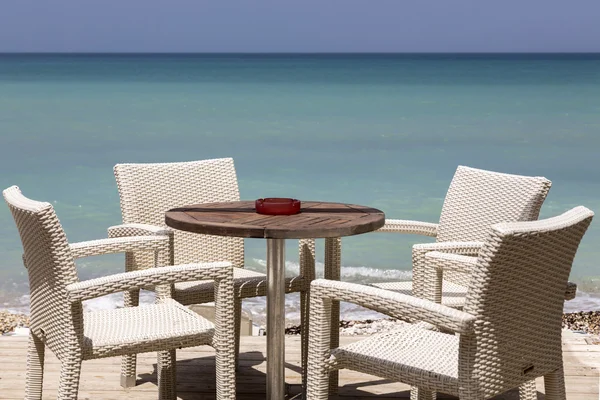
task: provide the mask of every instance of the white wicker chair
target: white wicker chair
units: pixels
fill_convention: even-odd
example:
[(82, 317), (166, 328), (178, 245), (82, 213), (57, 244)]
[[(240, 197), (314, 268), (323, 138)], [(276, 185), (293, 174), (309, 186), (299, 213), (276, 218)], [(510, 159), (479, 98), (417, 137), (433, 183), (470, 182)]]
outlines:
[[(241, 299), (266, 295), (266, 275), (244, 269), (244, 243), (242, 238), (205, 235), (175, 230), (167, 227), (164, 221), (166, 211), (183, 205), (240, 200), (236, 172), (232, 158), (224, 158), (188, 162), (117, 164), (114, 169), (121, 205), (123, 225), (110, 227), (108, 231), (109, 237), (126, 237), (150, 235), (167, 235), (170, 239), (170, 263), (229, 261), (235, 266), (234, 270), (236, 357), (238, 353), (241, 307)], [(300, 275), (286, 280), (286, 292), (300, 292), (301, 303), (302, 347), (302, 362), (304, 370), (306, 366), (308, 317), (308, 291), (310, 283), (314, 278), (314, 240), (300, 240)], [(173, 299), (185, 305), (213, 302), (213, 283), (209, 280), (174, 284)], [(126, 271), (132, 271), (147, 268), (153, 264), (147, 254), (130, 252), (126, 256)], [(127, 387), (135, 386), (135, 356), (126, 356), (123, 362), (122, 386)], [(130, 306), (138, 305), (139, 289), (126, 294), (125, 305)]]
[[(174, 354), (177, 348), (204, 345), (216, 347), (216, 359), (217, 399), (235, 399), (235, 383), (233, 303), (233, 267), (227, 262), (171, 266), (118, 274), (79, 282), (74, 259), (81, 257), (122, 252), (147, 251), (154, 260), (165, 259), (158, 254), (168, 252), (169, 242), (167, 237), (151, 237), (107, 239), (69, 244), (51, 204), (31, 200), (22, 195), (18, 187), (14, 186), (2, 191), (14, 218), (24, 247), (24, 261), (29, 275), (31, 310), (25, 398), (29, 400), (41, 400), (45, 346), (59, 358), (61, 365), (58, 400), (77, 400), (81, 363), (85, 360), (137, 353), (159, 351), (157, 366), (160, 400), (176, 399)], [(217, 318), (214, 324), (169, 298), (168, 285), (191, 280), (209, 279), (215, 282)], [(163, 285), (155, 305), (83, 313), (82, 301), (113, 293), (131, 290), (150, 285)]]
[[(434, 302), (374, 287), (329, 280), (315, 280), (311, 285), (311, 294), (307, 399), (328, 399), (329, 372), (346, 368), (405, 383), (419, 388), (420, 399), (430, 399), (435, 391), (457, 396), (462, 400), (478, 400), (487, 399), (540, 377), (544, 377), (547, 400), (566, 400), (561, 343), (561, 323), (565, 288), (577, 248), (594, 215), (585, 207), (577, 207), (559, 216), (539, 221), (499, 223), (490, 228), (471, 271), (464, 312)], [(330, 346), (331, 305), (332, 301), (348, 301), (410, 322), (425, 321), (453, 334), (421, 328), (420, 324), (407, 325), (399, 330), (381, 334), (332, 350)], [(444, 256), (440, 252), (425, 257)]]
[[(537, 219), (542, 205), (551, 187), (551, 181), (543, 177), (535, 177), (501, 173), (463, 166), (458, 166), (445, 198), (439, 223), (432, 223), (390, 219), (386, 220), (386, 225), (379, 232), (409, 233), (436, 237), (436, 243), (417, 244), (412, 247), (413, 281), (373, 283), (373, 286), (431, 300), (460, 310), (464, 307), (469, 275), (469, 268), (480, 248), (490, 226), (495, 223), (513, 221), (525, 221)], [(522, 386), (521, 391), (531, 400), (535, 398), (535, 381)], [(574, 299), (576, 291), (576, 284), (569, 284), (566, 294), (566, 300)], [(453, 254), (457, 257), (449, 261), (444, 254)], [(411, 397), (419, 398), (416, 390)], [(454, 267), (443, 270), (450, 265)], [(332, 379), (332, 387), (336, 383)], [(432, 257), (431, 252), (436, 252)]]
[(430, 299), (455, 308), (464, 307), (466, 289), (469, 279), (468, 271), (455, 270), (444, 273), (440, 267), (443, 263), (434, 265), (425, 263), (425, 254), (433, 251), (471, 256), (476, 256), (491, 225), (499, 222), (522, 221), (534, 220), (538, 218), (541, 207), (551, 187), (551, 183), (547, 178), (514, 175), (483, 170), (462, 166), (458, 166), (444, 201), (439, 223), (431, 223), (415, 221), (388, 219), (385, 225), (378, 232), (388, 232), (417, 234), (435, 237), (436, 243), (421, 244), (413, 246), (413, 281), (376, 283), (372, 286)]

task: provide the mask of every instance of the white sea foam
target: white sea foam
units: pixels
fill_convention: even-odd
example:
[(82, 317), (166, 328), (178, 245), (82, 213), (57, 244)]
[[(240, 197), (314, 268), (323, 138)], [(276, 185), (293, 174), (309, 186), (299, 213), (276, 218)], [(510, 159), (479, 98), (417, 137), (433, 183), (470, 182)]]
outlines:
[[(84, 312), (120, 308), (118, 307), (123, 307), (123, 293), (117, 293), (89, 300), (83, 302)], [(4, 303), (4, 309), (9, 312), (14, 313), (20, 313), (29, 314), (30, 310), (30, 295), (23, 295), (14, 302), (8, 303)], [(154, 303), (155, 297), (154, 292), (144, 291), (142, 290), (140, 294), (140, 305), (146, 305)]]
[(600, 311), (600, 294), (592, 293), (588, 293), (578, 290), (577, 293), (576, 298), (570, 301), (565, 302), (564, 312), (593, 311)]
[[(399, 270), (393, 270), (389, 269), (385, 270), (366, 266), (343, 266), (341, 272), (342, 280), (349, 281), (359, 281), (368, 283), (391, 280), (410, 280), (412, 275), (411, 271)], [(296, 262), (286, 261), (285, 270), (286, 268), (286, 275), (290, 276), (299, 274), (299, 264)], [(316, 273), (318, 279), (323, 277), (324, 264), (320, 262), (316, 262)], [(266, 268), (266, 260), (254, 258), (253, 261), (261, 267), (263, 273)]]
[[(344, 281), (370, 283), (377, 282), (395, 280), (410, 280), (412, 275), (410, 271), (398, 270), (386, 270), (363, 266), (342, 266), (341, 273), (341, 279)], [(341, 318), (347, 320), (360, 320), (382, 318), (386, 317), (381, 314), (371, 310), (349, 303), (342, 303), (340, 307)], [(266, 302), (264, 297), (245, 299), (243, 302), (243, 308), (251, 313), (254, 324), (265, 327), (266, 323)], [(287, 325), (293, 325), (298, 324), (300, 320), (300, 298), (298, 293), (287, 294), (285, 300), (286, 315)], [(285, 267), (287, 276), (291, 276), (299, 274), (299, 265), (297, 262), (287, 261)], [(317, 278), (322, 278), (323, 274), (324, 264), (318, 261), (315, 266)], [(266, 270), (266, 260), (262, 259), (253, 259), (254, 264), (259, 266), (258, 270)]]
[(29, 309), (30, 297), (27, 293), (27, 295), (23, 295), (19, 297), (12, 301), (7, 301), (3, 302), (2, 308), (7, 311), (13, 313), (20, 313), (29, 314)]
[[(346, 281), (368, 283), (397, 280), (409, 280), (411, 276), (411, 271), (395, 270), (385, 270), (364, 266), (343, 266), (341, 272), (342, 280)], [(571, 301), (565, 302), (564, 312), (591, 311), (600, 310), (600, 293), (590, 293), (578, 290), (576, 298)], [(251, 315), (254, 324), (262, 327), (266, 326), (266, 297), (261, 297), (244, 299), (243, 308)], [(341, 318), (345, 320), (360, 320), (384, 318), (384, 315), (350, 303), (341, 303)], [(84, 302), (84, 311), (92, 311), (117, 308), (123, 306), (123, 294), (113, 294)], [(297, 325), (300, 320), (300, 298), (298, 293), (293, 293), (285, 296), (285, 302), (287, 325)], [(3, 308), (11, 312), (20, 313), (29, 313), (29, 295), (24, 295), (10, 302), (5, 302)], [(155, 298), (154, 293), (147, 291), (141, 291), (140, 298), (140, 305), (152, 304)], [(286, 261), (286, 275), (291, 276), (299, 273), (299, 267), (298, 262)], [(261, 259), (254, 259), (252, 268), (264, 272), (266, 268), (266, 261)], [(317, 263), (316, 270), (318, 278), (323, 276), (323, 263)]]

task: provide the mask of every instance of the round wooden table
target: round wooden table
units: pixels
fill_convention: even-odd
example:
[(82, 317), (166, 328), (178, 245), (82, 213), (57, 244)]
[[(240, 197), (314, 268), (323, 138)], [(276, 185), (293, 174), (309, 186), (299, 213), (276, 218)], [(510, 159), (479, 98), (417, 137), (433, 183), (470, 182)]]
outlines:
[[(339, 238), (373, 231), (383, 227), (385, 220), (384, 213), (380, 210), (364, 206), (339, 203), (302, 201), (300, 214), (285, 216), (264, 215), (256, 213), (253, 201), (210, 203), (185, 206), (167, 211), (164, 219), (168, 226), (176, 229), (203, 234), (249, 238), (267, 238), (267, 400), (279, 400), (285, 398), (284, 349), (284, 329), (285, 263), (285, 239), (326, 238), (326, 252), (338, 253), (333, 265), (325, 265), (325, 278), (339, 279), (340, 260)], [(339, 320), (339, 308), (336, 315)], [(336, 330), (339, 323), (334, 325)]]

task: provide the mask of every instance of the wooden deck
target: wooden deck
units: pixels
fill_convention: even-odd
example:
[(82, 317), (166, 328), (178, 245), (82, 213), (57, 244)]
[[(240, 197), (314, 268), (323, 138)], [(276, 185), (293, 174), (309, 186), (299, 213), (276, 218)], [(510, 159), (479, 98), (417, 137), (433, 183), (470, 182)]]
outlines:
[[(108, 400), (136, 400), (157, 398), (155, 366), (155, 354), (150, 353), (138, 356), (138, 385), (131, 389), (123, 389), (119, 386), (120, 358), (111, 358), (84, 362), (80, 387), (79, 399)], [(563, 342), (568, 400), (599, 400), (600, 345), (596, 345), (594, 337), (565, 331)], [(178, 394), (180, 400), (197, 400), (214, 399), (214, 359), (212, 349), (207, 347), (178, 350)], [(24, 399), (27, 337), (0, 337), (0, 399)], [(265, 337), (242, 337), (241, 354), (241, 367), (238, 373), (238, 399), (260, 399), (265, 397)], [(378, 397), (409, 398), (408, 386), (366, 375), (344, 370), (340, 374), (340, 398), (345, 399), (364, 399)], [(290, 385), (290, 394), (298, 394), (300, 388), (299, 337), (286, 336), (286, 380)], [(59, 371), (58, 360), (51, 354), (47, 354), (43, 399), (56, 399)], [(496, 399), (518, 399), (518, 393), (513, 392), (500, 396)], [(543, 383), (541, 379), (538, 383), (539, 398), (543, 399)], [(357, 337), (341, 337), (342, 344), (357, 340)]]

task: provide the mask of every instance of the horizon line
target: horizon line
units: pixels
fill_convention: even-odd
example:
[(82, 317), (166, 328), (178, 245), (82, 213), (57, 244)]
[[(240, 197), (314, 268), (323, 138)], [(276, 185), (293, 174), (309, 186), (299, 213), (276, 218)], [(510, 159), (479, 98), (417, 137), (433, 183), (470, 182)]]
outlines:
[(227, 55), (231, 54), (240, 55), (334, 55), (350, 55), (371, 54), (394, 55), (496, 55), (509, 54), (532, 55), (584, 54), (600, 54), (600, 51), (459, 51), (455, 52), (447, 51), (408, 51), (404, 52), (390, 51), (318, 51), (294, 52), (272, 51), (252, 51), (248, 52), (240, 51), (0, 51), (0, 54), (54, 54), (58, 55), (93, 54), (103, 55), (110, 54), (136, 54), (157, 55), (161, 54), (202, 55)]

